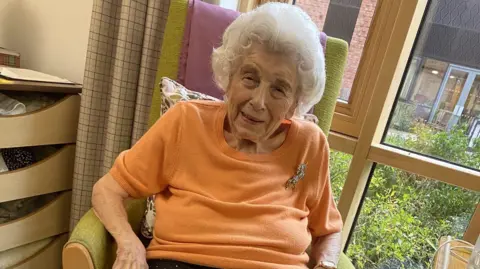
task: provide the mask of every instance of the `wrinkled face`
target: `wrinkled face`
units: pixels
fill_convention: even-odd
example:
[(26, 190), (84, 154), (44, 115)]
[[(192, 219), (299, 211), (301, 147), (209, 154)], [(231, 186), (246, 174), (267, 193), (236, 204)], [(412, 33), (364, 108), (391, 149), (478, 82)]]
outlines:
[(230, 83), (226, 91), (228, 107), (228, 118), (233, 135), (239, 139), (245, 139), (254, 142), (259, 142), (264, 141), (273, 135), (280, 126), (283, 120), (291, 118), (293, 115), (296, 107), (297, 85), (297, 75), (296, 66), (294, 62), (290, 57), (277, 53), (268, 52), (259, 46), (254, 46), (251, 51), (238, 66), (235, 72), (230, 79)]

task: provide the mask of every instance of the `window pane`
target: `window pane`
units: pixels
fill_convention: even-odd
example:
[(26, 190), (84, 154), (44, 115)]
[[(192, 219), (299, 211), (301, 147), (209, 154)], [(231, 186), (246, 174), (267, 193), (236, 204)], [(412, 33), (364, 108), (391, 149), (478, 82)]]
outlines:
[(334, 196), (336, 202), (338, 203), (346, 178), (349, 169), (352, 156), (348, 154), (342, 152), (331, 150), (330, 153), (330, 174), (332, 185), (332, 189)]
[(323, 30), (327, 12), (328, 11), (328, 7), (330, 3), (330, 0), (296, 0), (294, 4), (300, 7), (307, 13), (317, 25), (320, 30)]
[(385, 143), (476, 169), (480, 169), (480, 47), (478, 46), (480, 35), (480, 25), (476, 22), (480, 14), (480, 3), (476, 0), (432, 0), (427, 12), (426, 19), (422, 26), (407, 69), (392, 118), (385, 139)]
[(367, 36), (378, 0), (296, 0), (296, 4), (308, 13), (316, 23), (320, 30), (325, 32), (329, 36), (340, 38), (345, 40), (350, 44), (349, 51), (343, 84), (340, 93), (339, 99), (348, 102), (353, 83), (360, 61)]
[(480, 194), (457, 187), (422, 177), (390, 167), (382, 165), (377, 165), (370, 182), (347, 252), (357, 268), (428, 268), (438, 244), (440, 237), (449, 235), (455, 238), (461, 239), (469, 223), (477, 204), (480, 199)]

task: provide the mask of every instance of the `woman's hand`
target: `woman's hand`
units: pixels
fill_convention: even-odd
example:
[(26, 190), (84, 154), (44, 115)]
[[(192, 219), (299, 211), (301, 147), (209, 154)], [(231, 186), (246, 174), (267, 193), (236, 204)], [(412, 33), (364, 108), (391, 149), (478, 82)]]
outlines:
[(121, 239), (117, 241), (118, 248), (117, 249), (117, 256), (114, 264), (112, 269), (149, 269), (146, 260), (146, 252), (145, 248), (139, 239), (135, 236), (132, 238), (123, 240)]

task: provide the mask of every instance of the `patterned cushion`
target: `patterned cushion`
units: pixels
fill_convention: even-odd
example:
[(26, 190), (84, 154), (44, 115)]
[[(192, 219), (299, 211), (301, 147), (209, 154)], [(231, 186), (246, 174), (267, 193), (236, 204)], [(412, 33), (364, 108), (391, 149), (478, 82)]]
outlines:
[[(200, 100), (221, 101), (218, 99), (210, 96), (199, 92), (193, 91), (187, 89), (183, 86), (175, 81), (165, 77), (163, 77), (160, 84), (162, 101), (161, 106), (161, 115), (163, 115), (167, 110), (180, 101), (196, 100)], [(156, 213), (154, 202), (155, 200), (155, 194), (147, 198), (147, 206), (143, 217), (141, 223), (140, 235), (142, 240), (146, 245), (153, 237), (153, 231)]]
[(178, 102), (181, 101), (196, 100), (200, 100), (221, 101), (214, 97), (198, 92), (189, 90), (182, 85), (175, 81), (165, 77), (163, 77), (161, 81), (161, 91), (162, 99), (161, 110), (161, 114), (165, 113), (168, 109)]

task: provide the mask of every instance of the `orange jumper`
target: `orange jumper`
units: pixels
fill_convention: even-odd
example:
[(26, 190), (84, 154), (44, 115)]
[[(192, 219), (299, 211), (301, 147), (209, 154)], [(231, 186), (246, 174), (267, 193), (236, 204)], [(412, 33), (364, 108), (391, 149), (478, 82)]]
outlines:
[[(121, 153), (117, 159), (110, 173), (131, 196), (137, 198), (157, 194), (155, 204), (157, 213), (154, 230), (154, 237), (147, 250), (147, 259), (170, 259), (219, 268), (264, 269), (283, 269), (306, 268), (308, 257), (305, 251), (311, 242), (311, 236), (320, 236), (341, 231), (342, 220), (333, 200), (328, 169), (329, 150), (326, 137), (316, 125), (306, 121), (294, 119), (282, 146), (270, 154), (250, 154), (239, 152), (229, 146), (224, 139), (223, 126), (227, 107), (221, 102), (190, 101), (178, 103), (160, 118), (157, 122), (131, 149)], [(299, 180), (294, 189), (285, 189), (285, 183), (294, 176), (299, 164), (307, 164), (304, 178)]]

